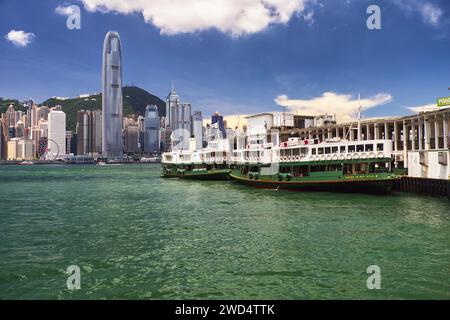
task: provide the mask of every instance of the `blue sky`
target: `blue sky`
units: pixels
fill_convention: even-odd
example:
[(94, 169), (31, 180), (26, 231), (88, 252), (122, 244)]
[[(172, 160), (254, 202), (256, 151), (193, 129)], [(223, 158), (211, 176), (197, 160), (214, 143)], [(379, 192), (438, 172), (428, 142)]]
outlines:
[[(101, 87), (101, 55), (104, 36), (111, 29), (121, 34), (124, 56), (124, 83), (137, 85), (164, 99), (170, 89), (172, 79), (183, 101), (193, 103), (193, 109), (202, 110), (206, 115), (218, 110), (224, 114), (244, 114), (281, 110), (280, 103), (299, 113), (330, 112), (344, 118), (355, 112), (358, 93), (362, 94), (365, 117), (411, 114), (406, 108), (434, 104), (437, 97), (449, 95), (450, 78), (450, 3), (446, 0), (254, 0), (240, 1), (232, 0), (227, 4), (255, 3), (254, 7), (234, 8), (221, 6), (224, 0), (214, 0), (215, 7), (201, 8), (202, 0), (175, 0), (171, 8), (164, 8), (159, 0), (150, 0), (148, 5), (141, 5), (142, 1), (95, 0), (47, 1), (0, 0), (0, 71), (0, 96), (24, 99), (31, 97), (40, 102), (51, 96), (73, 97), (80, 94), (99, 92)], [(81, 7), (81, 30), (67, 30), (66, 17), (54, 11), (58, 6), (64, 7), (73, 3)], [(382, 30), (367, 30), (367, 8), (371, 3), (381, 7)], [(7, 39), (11, 29), (31, 34), (28, 45), (22, 46)], [(245, 21), (235, 21), (223, 15), (236, 9), (250, 15)], [(273, 4), (268, 11), (251, 11), (261, 4)]]

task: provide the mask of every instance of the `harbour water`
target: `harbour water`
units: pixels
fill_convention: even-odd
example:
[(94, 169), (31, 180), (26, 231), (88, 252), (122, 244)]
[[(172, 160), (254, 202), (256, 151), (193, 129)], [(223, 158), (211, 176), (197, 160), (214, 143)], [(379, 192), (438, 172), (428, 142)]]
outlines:
[[(450, 299), (450, 204), (449, 200), (406, 194), (382, 196), (317, 193), (298, 193), (283, 191), (254, 189), (231, 182), (185, 181), (159, 178), (159, 164), (142, 165), (88, 166), (0, 166), (0, 299), (95, 299), (108, 298), (131, 299), (343, 299)], [(67, 290), (65, 269), (72, 264), (81, 267), (81, 290)], [(381, 268), (381, 290), (367, 290), (367, 270), (371, 264)]]

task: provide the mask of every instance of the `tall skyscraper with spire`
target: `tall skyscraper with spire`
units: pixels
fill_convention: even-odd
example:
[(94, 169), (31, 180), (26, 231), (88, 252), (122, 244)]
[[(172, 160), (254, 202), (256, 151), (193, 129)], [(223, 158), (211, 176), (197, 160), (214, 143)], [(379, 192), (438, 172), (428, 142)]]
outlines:
[(166, 100), (166, 115), (165, 126), (174, 129), (175, 123), (177, 120), (177, 110), (178, 106), (180, 103), (180, 98), (175, 91), (174, 84), (173, 80), (172, 83), (172, 87), (171, 91), (167, 97)]
[(102, 90), (103, 94), (102, 99), (102, 153), (103, 157), (112, 158), (120, 158), (123, 156), (122, 121), (123, 108), (122, 87), (122, 53), (120, 37), (117, 32), (109, 31), (104, 40), (103, 53), (102, 80)]

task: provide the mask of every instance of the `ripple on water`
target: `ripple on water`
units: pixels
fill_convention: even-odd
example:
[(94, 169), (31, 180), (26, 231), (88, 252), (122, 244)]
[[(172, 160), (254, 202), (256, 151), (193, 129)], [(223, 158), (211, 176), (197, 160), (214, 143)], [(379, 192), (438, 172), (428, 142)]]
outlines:
[[(446, 200), (402, 194), (385, 197), (320, 193), (298, 193), (248, 188), (232, 182), (203, 182), (159, 179), (159, 165), (107, 167), (85, 166), (0, 166), (0, 189), (9, 191), (0, 193), (0, 298), (50, 299), (93, 298), (150, 299), (239, 299), (394, 298), (414, 299), (423, 298), (450, 298), (450, 251), (450, 203)], [(78, 264), (82, 270), (82, 290), (74, 292), (65, 289), (67, 265)], [(373, 264), (380, 265), (382, 272), (382, 291), (374, 292), (366, 290), (367, 267)]]

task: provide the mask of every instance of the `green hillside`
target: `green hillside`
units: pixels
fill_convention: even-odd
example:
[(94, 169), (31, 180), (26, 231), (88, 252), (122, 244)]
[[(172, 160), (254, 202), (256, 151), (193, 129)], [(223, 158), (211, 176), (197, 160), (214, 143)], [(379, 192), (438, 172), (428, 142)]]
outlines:
[[(137, 87), (130, 86), (123, 88), (123, 114), (127, 116), (134, 115), (144, 115), (146, 106), (153, 104), (158, 106), (159, 113), (160, 117), (166, 115), (165, 102), (159, 98), (142, 89)], [(82, 110), (96, 110), (102, 108), (102, 94), (94, 95), (87, 98), (78, 98), (65, 100), (51, 99), (46, 100), (41, 104), (50, 107), (58, 105), (62, 105), (62, 110), (66, 113), (67, 119), (67, 129), (74, 132), (76, 128), (76, 121), (77, 111)]]
[(22, 103), (15, 99), (8, 99), (0, 98), (0, 115), (6, 111), (11, 104), (13, 105), (15, 110), (24, 111), (25, 111), (26, 108), (24, 108)]

